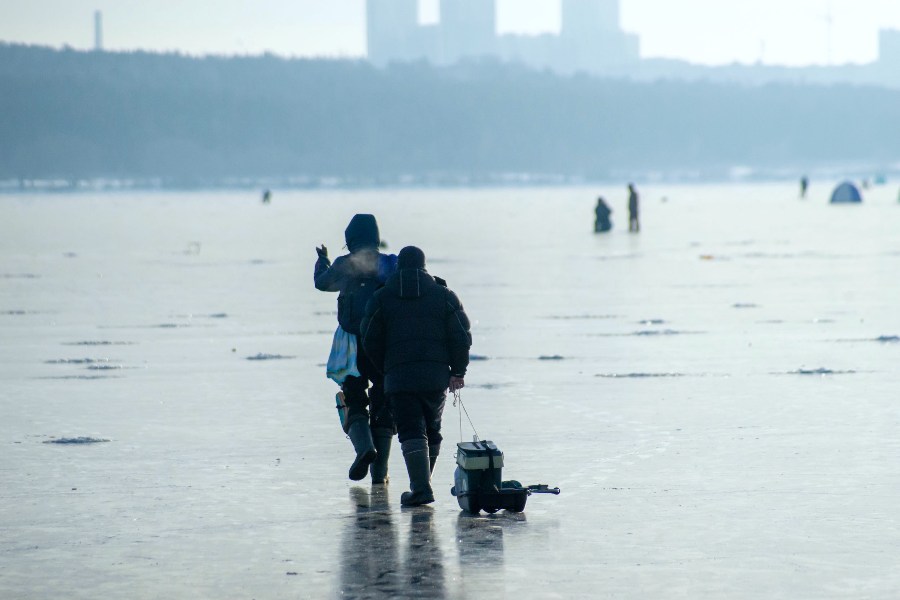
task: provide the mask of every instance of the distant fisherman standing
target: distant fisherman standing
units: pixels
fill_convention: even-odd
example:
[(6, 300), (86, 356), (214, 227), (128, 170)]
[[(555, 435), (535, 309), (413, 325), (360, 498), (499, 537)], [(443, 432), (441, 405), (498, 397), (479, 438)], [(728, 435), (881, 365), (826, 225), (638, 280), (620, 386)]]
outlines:
[(633, 183), (628, 183), (629, 197), (629, 201), (628, 205), (629, 215), (629, 232), (640, 232), (639, 217), (639, 197)]
[(324, 245), (315, 249), (318, 255), (314, 277), (316, 289), (338, 293), (338, 326), (328, 364), (328, 376), (341, 385), (348, 411), (343, 426), (355, 449), (356, 457), (349, 470), (350, 480), (364, 479), (371, 463), (372, 484), (386, 483), (391, 441), (395, 430), (389, 408), (384, 398), (383, 377), (373, 365), (357, 340), (366, 305), (374, 293), (396, 270), (397, 256), (379, 253), (380, 236), (375, 216), (368, 214), (356, 214), (345, 231), (346, 244), (351, 254), (338, 257), (332, 265)]
[(362, 324), (362, 342), (373, 363), (383, 370), (385, 389), (397, 426), (403, 454), (410, 480), (410, 491), (401, 494), (401, 505), (413, 506), (435, 502), (430, 479), (441, 445), (441, 420), (448, 386), (452, 393), (464, 386), (464, 378), (469, 361), (471, 338), (469, 321), (458, 298), (443, 282), (426, 273), (424, 253), (418, 247), (411, 246), (401, 249), (398, 263), (399, 269), (373, 297), (368, 306)]

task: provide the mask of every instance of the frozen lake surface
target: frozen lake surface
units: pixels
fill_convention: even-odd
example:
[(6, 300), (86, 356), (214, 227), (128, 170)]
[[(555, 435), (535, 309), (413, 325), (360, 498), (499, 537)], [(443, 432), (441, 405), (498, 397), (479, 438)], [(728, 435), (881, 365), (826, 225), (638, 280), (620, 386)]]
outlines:
[[(829, 185), (820, 184), (802, 201), (794, 185), (642, 186), (642, 234), (628, 235), (625, 188), (280, 192), (264, 207), (255, 193), (223, 192), (0, 196), (0, 598), (589, 598), (895, 598), (900, 596), (900, 208), (894, 186), (869, 189), (861, 206), (828, 206)], [(312, 288), (313, 247), (324, 242), (337, 257), (347, 222), (355, 212), (375, 212), (391, 252), (411, 243), (425, 249), (430, 272), (446, 278), (472, 317), (475, 355), (462, 396), (480, 434), (505, 451), (504, 478), (561, 486), (562, 495), (530, 497), (525, 513), (466, 517), (450, 495), (459, 414), (448, 404), (444, 422), (445, 445), (434, 476), (437, 501), (431, 507), (401, 510), (398, 500), (408, 481), (396, 443), (386, 491), (346, 480), (353, 451), (339, 428), (324, 367), (335, 323), (335, 296)], [(601, 192), (614, 210), (611, 234), (592, 234), (593, 204)]]

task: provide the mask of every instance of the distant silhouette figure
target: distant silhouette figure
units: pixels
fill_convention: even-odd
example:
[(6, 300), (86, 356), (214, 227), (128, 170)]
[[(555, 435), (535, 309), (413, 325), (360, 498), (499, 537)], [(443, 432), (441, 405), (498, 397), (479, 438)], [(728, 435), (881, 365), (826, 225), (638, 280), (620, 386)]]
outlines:
[(272, 195), (270, 189), (265, 189), (262, 195), (262, 203), (265, 204), (269, 204), (271, 201), (271, 197)]
[(612, 226), (610, 215), (612, 211), (606, 203), (602, 196), (598, 198), (595, 210), (595, 232), (599, 233), (611, 230)]
[(809, 184), (809, 180), (807, 176), (801, 176), (800, 185), (800, 198), (805, 198), (806, 196)]
[(629, 232), (640, 232), (639, 217), (639, 196), (632, 182), (628, 184), (629, 196), (629, 201), (628, 205), (629, 215)]

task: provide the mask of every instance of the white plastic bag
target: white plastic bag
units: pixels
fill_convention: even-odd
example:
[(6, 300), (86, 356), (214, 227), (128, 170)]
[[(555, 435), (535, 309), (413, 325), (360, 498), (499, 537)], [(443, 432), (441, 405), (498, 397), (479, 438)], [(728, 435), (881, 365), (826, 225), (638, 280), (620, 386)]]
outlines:
[(357, 357), (357, 340), (355, 335), (348, 333), (338, 326), (334, 335), (331, 352), (327, 362), (326, 373), (327, 377), (335, 381), (338, 385), (342, 385), (347, 376), (361, 377), (356, 365)]

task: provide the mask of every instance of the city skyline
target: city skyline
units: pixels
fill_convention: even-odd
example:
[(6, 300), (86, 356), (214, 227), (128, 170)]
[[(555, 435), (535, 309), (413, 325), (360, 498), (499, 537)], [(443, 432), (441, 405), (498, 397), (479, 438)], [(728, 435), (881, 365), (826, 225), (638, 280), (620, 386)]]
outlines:
[[(287, 56), (319, 56), (362, 58), (366, 55), (366, 17), (364, 0), (338, 0), (330, 4), (309, 0), (268, 0), (252, 3), (242, 0), (220, 0), (212, 12), (200, 4), (162, 0), (151, 6), (136, 0), (35, 0), (17, 5), (6, 1), (0, 8), (0, 41), (88, 49), (94, 47), (93, 11), (103, 11), (103, 42), (106, 50), (178, 51), (189, 54), (258, 54), (266, 52)], [(683, 0), (677, 4), (664, 0), (621, 0), (620, 25), (623, 31), (640, 36), (641, 58), (673, 58), (701, 64), (759, 63), (795, 66), (873, 62), (878, 57), (878, 30), (900, 28), (900, 4), (874, 0), (758, 0), (751, 5), (735, 0)], [(498, 34), (560, 33), (559, 0), (496, 0), (496, 28)], [(421, 0), (418, 17), (423, 25), (439, 21), (438, 0)]]
[(625, 74), (640, 61), (638, 36), (623, 32), (620, 27), (620, 0), (562, 0), (560, 32), (537, 35), (497, 34), (495, 0), (441, 0), (438, 23), (419, 24), (416, 0), (367, 0), (367, 58), (378, 67), (392, 63), (424, 60), (436, 65), (451, 65), (465, 59), (490, 59), (526, 65), (538, 69), (550, 69), (562, 75), (579, 71), (600, 74)]

